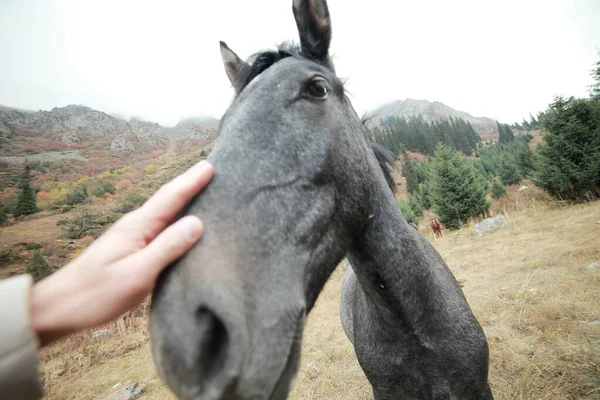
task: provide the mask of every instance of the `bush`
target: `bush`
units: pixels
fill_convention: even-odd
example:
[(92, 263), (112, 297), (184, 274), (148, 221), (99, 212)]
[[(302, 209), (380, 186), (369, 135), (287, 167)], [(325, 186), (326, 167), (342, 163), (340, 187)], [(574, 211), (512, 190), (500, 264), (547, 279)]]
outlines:
[(398, 203), (403, 214), (407, 222), (417, 224), (423, 216), (423, 207), (419, 201), (415, 196), (409, 195), (409, 200), (398, 200)]
[(69, 192), (67, 196), (67, 204), (69, 205), (73, 205), (80, 204), (88, 200), (89, 197), (88, 194), (86, 185), (81, 185)]
[(61, 226), (66, 237), (70, 239), (79, 239), (85, 236), (91, 236), (95, 238), (99, 236), (107, 229), (109, 225), (115, 222), (119, 217), (118, 215), (110, 214), (101, 214), (95, 213), (86, 208), (80, 208), (73, 213), (72, 217), (57, 222), (57, 225)]
[(109, 193), (114, 195), (116, 191), (116, 187), (115, 186), (111, 181), (105, 180), (100, 180), (102, 181), (98, 182), (96, 187), (92, 190), (92, 194), (96, 197), (105, 198), (105, 193)]
[(407, 222), (411, 223), (411, 222), (416, 224), (419, 221), (416, 216), (410, 205), (408, 200), (404, 200), (400, 199), (398, 202), (400, 208), (403, 215)]
[(34, 282), (38, 282), (42, 279), (49, 275), (53, 272), (53, 269), (48, 263), (45, 259), (40, 253), (39, 250), (35, 250), (27, 265), (26, 272), (33, 276)]
[(7, 217), (4, 211), (4, 208), (2, 204), (0, 204), (0, 225), (4, 224), (7, 220)]
[(117, 199), (117, 206), (113, 208), (113, 212), (127, 213), (136, 209), (142, 205), (149, 197), (140, 192), (134, 191), (133, 192), (129, 192), (124, 196)]
[(491, 191), (491, 195), (493, 199), (498, 199), (506, 195), (506, 188), (504, 184), (502, 184), (498, 178), (495, 178), (493, 182)]

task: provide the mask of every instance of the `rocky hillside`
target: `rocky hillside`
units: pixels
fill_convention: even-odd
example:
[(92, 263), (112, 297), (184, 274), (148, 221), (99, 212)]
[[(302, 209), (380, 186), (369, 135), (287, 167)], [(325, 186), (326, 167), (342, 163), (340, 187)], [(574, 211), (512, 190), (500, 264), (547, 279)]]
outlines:
[(174, 140), (186, 143), (198, 141), (203, 142), (208, 142), (216, 140), (216, 134), (218, 130), (219, 122), (216, 118), (188, 118), (182, 120), (174, 127), (167, 130), (169, 137), (173, 138)]
[(174, 128), (166, 128), (156, 123), (133, 118), (128, 121), (81, 105), (70, 105), (65, 107), (55, 108), (50, 111), (29, 111), (0, 106), (0, 155), (9, 156), (35, 154), (44, 151), (56, 151), (76, 148), (80, 145), (93, 143), (96, 148), (116, 152), (136, 153), (166, 147), (170, 140), (187, 142), (192, 141), (201, 141), (206, 143), (216, 140), (218, 120), (201, 120), (191, 119), (183, 121)]
[(405, 100), (400, 100), (385, 104), (369, 113), (375, 117), (371, 120), (375, 123), (379, 122), (383, 117), (392, 116), (403, 117), (407, 119), (414, 117), (421, 117), (426, 121), (430, 122), (442, 119), (455, 118), (460, 118), (471, 123), (476, 132), (485, 139), (498, 136), (496, 121), (492, 119), (484, 117), (474, 117), (468, 113), (456, 110), (440, 102), (431, 102), (424, 100), (407, 99)]

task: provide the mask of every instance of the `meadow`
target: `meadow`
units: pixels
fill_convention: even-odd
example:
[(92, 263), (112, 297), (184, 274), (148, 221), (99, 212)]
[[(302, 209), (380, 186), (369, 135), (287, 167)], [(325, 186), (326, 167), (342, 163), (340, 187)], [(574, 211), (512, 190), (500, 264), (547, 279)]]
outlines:
[[(490, 347), (490, 382), (497, 400), (543, 399), (600, 399), (600, 268), (592, 265), (600, 262), (600, 202), (570, 205), (550, 201), (535, 188), (520, 192), (513, 186), (506, 197), (492, 206), (493, 213), (502, 213), (510, 223), (507, 228), (480, 236), (473, 233), (473, 223), (455, 232), (446, 231), (441, 239), (435, 239), (429, 231), (422, 232), (436, 247), (459, 281), (476, 316), (484, 328)], [(147, 384), (141, 399), (168, 399), (173, 397), (155, 373), (150, 350), (146, 303), (133, 312), (130, 319), (106, 325), (110, 332), (104, 340), (91, 339), (91, 330), (73, 336), (41, 350), (41, 371), (49, 399), (91, 399), (116, 383), (132, 380)], [(339, 319), (339, 295), (343, 273), (341, 265), (330, 278), (309, 317), (304, 334), (301, 364), (296, 385), (289, 399), (338, 399), (361, 400), (372, 399), (371, 388), (356, 360), (352, 347), (343, 332)], [(0, 234), (0, 243), (8, 233), (3, 230)]]

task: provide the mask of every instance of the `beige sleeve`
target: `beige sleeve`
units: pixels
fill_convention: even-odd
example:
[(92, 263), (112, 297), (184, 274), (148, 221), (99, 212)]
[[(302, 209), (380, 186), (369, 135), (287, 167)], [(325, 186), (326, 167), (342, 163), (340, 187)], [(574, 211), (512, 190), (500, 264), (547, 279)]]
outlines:
[(28, 275), (19, 276), (0, 281), (0, 399), (15, 399), (22, 400), (39, 399), (44, 395), (38, 376), (38, 340), (30, 326), (30, 293), (32, 285), (32, 278)]

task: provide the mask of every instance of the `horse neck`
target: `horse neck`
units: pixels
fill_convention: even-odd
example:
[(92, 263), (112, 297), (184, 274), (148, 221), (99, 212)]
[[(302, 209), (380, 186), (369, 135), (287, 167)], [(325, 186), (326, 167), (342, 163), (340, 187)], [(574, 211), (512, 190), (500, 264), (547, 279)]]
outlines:
[(456, 281), (440, 256), (425, 238), (409, 226), (400, 211), (395, 198), (381, 177), (375, 186), (372, 194), (373, 204), (373, 216), (368, 227), (354, 240), (348, 255), (349, 260), (370, 306), (384, 316), (392, 316), (392, 321), (400, 321), (403, 325), (412, 327), (416, 332), (427, 328), (427, 321), (434, 319), (441, 323), (452, 319), (453, 310), (469, 310), (465, 298)]

